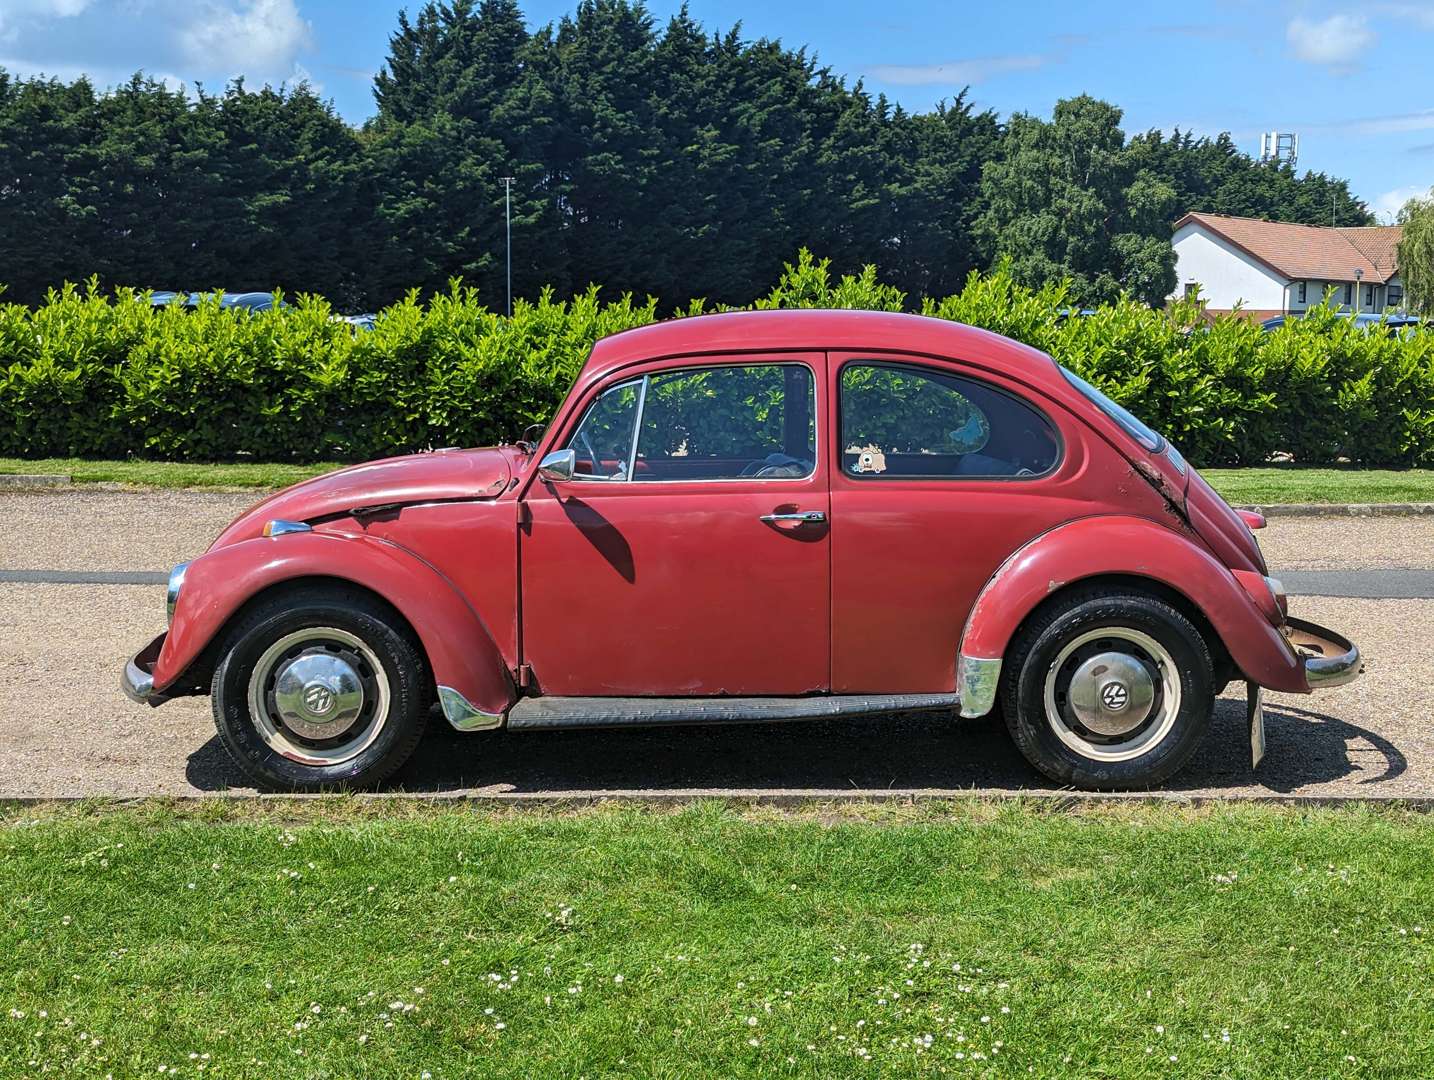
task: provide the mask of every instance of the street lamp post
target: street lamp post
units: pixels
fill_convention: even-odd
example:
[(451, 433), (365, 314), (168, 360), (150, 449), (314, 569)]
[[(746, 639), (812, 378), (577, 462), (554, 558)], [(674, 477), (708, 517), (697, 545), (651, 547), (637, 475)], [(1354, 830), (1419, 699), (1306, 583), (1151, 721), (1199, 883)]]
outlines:
[(511, 318), (512, 314), (512, 286), (511, 263), (511, 186), (516, 178), (509, 176), (500, 178), (505, 186), (505, 221), (506, 245), (507, 316)]

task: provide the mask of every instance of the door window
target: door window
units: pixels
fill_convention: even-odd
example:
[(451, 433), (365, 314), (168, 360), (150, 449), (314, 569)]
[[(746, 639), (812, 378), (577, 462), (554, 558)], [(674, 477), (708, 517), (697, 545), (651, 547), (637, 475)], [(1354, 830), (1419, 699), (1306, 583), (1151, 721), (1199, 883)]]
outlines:
[(1051, 471), (1059, 457), (1059, 444), (1053, 425), (1035, 409), (1010, 394), (978, 381), (928, 369), (874, 362), (849, 364), (842, 369), (840, 384), (840, 417), (843, 472), (856, 477), (915, 478), (1034, 477)]
[(631, 469), (634, 430), (643, 380), (636, 380), (607, 389), (593, 402), (567, 446), (576, 453), (574, 479), (618, 481), (626, 479)]
[(814, 377), (804, 364), (767, 364), (683, 370), (650, 375), (644, 392), (633, 477), (636, 482), (746, 479), (799, 479), (812, 475), (816, 458), (815, 440)]

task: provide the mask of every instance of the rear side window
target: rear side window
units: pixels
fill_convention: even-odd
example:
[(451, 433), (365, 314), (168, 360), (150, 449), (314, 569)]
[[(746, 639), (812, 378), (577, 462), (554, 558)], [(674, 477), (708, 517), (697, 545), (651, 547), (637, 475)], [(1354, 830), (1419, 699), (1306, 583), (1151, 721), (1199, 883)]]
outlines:
[(1059, 442), (1053, 425), (1034, 408), (1011, 395), (988, 384), (931, 369), (875, 362), (856, 362), (843, 367), (840, 384), (842, 470), (853, 477), (1026, 478), (1050, 472), (1059, 457)]

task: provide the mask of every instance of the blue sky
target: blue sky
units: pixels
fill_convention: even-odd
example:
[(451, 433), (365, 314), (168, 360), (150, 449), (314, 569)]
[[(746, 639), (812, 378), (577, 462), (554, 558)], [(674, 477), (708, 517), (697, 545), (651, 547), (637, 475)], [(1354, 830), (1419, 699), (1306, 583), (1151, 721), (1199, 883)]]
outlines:
[[(1300, 2), (1237, 3), (1215, 0), (1199, 5), (1072, 4), (1069, 0), (987, 4), (932, 0), (691, 0), (690, 11), (711, 30), (740, 21), (748, 37), (777, 37), (790, 45), (807, 45), (822, 62), (913, 109), (925, 109), (970, 83), (975, 101), (1004, 115), (1021, 110), (1047, 115), (1057, 99), (1086, 91), (1123, 107), (1128, 131), (1179, 126), (1206, 133), (1230, 130), (1244, 150), (1256, 152), (1261, 130), (1296, 131), (1300, 137), (1300, 166), (1343, 175), (1382, 217), (1434, 184), (1434, 70), (1417, 59), (1434, 55), (1434, 0), (1335, 5)], [(254, 82), (309, 79), (355, 123), (373, 112), (369, 80), (382, 63), (400, 4), (384, 0), (0, 0), (0, 65), (18, 73), (88, 74), (101, 85), (111, 85), (139, 68), (177, 84), (201, 81), (212, 88), (241, 72)], [(561, 17), (575, 0), (528, 0), (522, 5), (533, 26)], [(653, 15), (663, 20), (679, 7), (679, 0), (650, 0)]]

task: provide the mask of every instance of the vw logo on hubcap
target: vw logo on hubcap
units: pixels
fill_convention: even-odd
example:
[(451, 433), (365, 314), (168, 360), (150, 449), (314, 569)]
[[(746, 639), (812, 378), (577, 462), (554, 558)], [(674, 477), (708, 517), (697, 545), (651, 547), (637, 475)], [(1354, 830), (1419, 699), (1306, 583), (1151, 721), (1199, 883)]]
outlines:
[(1100, 690), (1102, 703), (1109, 711), (1119, 711), (1125, 708), (1129, 702), (1129, 693), (1127, 689), (1122, 683), (1113, 681), (1105, 684)]
[(320, 683), (312, 682), (305, 687), (304, 694), (304, 705), (311, 714), (320, 716), (326, 714), (333, 708), (335, 701), (334, 693), (326, 686)]

